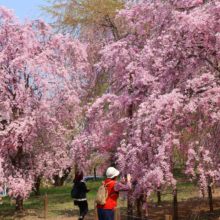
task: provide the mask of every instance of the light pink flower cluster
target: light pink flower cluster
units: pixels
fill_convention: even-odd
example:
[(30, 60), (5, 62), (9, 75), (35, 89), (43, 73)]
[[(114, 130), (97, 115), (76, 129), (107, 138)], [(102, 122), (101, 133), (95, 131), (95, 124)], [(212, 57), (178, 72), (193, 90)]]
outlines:
[(86, 78), (87, 57), (86, 53), (87, 45), (83, 45), (77, 40), (71, 39), (68, 34), (66, 36), (54, 34), (51, 28), (41, 19), (37, 21), (26, 21), (24, 24), (18, 20), (11, 10), (9, 10), (4, 7), (0, 7), (0, 20), (1, 24), (0, 37), (0, 137), (0, 188), (3, 180), (6, 181), (10, 189), (9, 195), (15, 198), (26, 199), (34, 186), (38, 178), (50, 179), (55, 175), (71, 166), (72, 162), (69, 156), (69, 146), (73, 139), (73, 133), (77, 131), (78, 127), (78, 122), (81, 116), (81, 98), (84, 94), (82, 87)]

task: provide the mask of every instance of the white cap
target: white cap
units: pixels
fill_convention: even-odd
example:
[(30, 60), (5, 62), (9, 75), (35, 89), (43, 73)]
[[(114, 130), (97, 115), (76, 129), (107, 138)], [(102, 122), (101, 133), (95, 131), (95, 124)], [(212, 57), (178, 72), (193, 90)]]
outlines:
[(107, 178), (111, 179), (119, 175), (121, 173), (113, 167), (109, 167), (106, 172), (106, 174)]

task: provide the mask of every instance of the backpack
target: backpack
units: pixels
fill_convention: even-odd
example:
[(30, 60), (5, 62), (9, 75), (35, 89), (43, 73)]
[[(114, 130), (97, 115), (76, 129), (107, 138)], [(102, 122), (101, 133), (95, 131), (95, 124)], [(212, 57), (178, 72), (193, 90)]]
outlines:
[(75, 183), (72, 190), (71, 191), (71, 197), (76, 199), (80, 198), (80, 191), (79, 187), (76, 186), (79, 184)]
[(99, 187), (97, 194), (95, 198), (95, 203), (102, 205), (105, 205), (107, 199), (115, 193), (112, 193), (112, 194), (108, 196), (108, 191), (106, 187), (106, 186), (112, 182), (113, 181), (108, 182), (110, 183), (104, 184), (104, 182), (102, 182), (102, 186)]

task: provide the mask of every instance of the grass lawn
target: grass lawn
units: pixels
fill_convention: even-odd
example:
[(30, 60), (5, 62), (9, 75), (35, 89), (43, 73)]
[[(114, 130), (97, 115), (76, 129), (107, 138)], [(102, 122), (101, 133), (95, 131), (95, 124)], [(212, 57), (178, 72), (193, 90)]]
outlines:
[[(48, 199), (48, 211), (49, 217), (56, 217), (62, 215), (67, 212), (68, 214), (68, 209), (71, 214), (72, 214), (71, 210), (73, 209), (73, 198), (72, 200), (70, 193), (73, 185), (71, 182), (63, 186), (58, 188), (54, 188), (56, 187), (45, 189), (47, 188), (41, 188), (40, 190), (41, 196), (37, 197), (36, 197), (34, 192), (31, 192), (29, 199), (26, 201), (24, 201), (23, 208), (24, 206), (24, 210), (34, 210), (34, 215), (38, 214), (37, 215), (37, 216), (42, 218), (44, 215), (44, 196), (46, 192)], [(89, 205), (89, 209), (94, 209), (94, 198), (100, 185), (101, 185), (101, 180), (93, 181), (91, 180), (86, 183), (87, 187), (92, 189), (88, 194), (87, 192), (87, 197)], [(10, 213), (15, 214), (14, 210), (15, 208), (15, 202), (13, 201), (8, 197), (3, 197), (2, 200), (3, 204), (0, 207), (0, 220), (3, 214), (4, 215), (4, 219), (11, 219), (11, 216), (5, 216), (4, 213)]]
[[(24, 211), (20, 212), (15, 212), (15, 202), (11, 202), (10, 197), (3, 197), (2, 202), (4, 203), (0, 207), (0, 219), (4, 220), (19, 219), (44, 219), (44, 194), (47, 193), (48, 199), (48, 217), (51, 219), (74, 219), (73, 216), (77, 217), (79, 213), (78, 209), (79, 208), (73, 205), (73, 201), (70, 195), (72, 187), (72, 183), (70, 182), (64, 186), (57, 188), (40, 188), (41, 196), (36, 197), (32, 191), (28, 200), (23, 202)], [(186, 177), (177, 170), (176, 173), (174, 173), (178, 181), (177, 187), (178, 191), (178, 196), (179, 212), (183, 216), (187, 216), (187, 212), (191, 213), (195, 207), (200, 207), (201, 210), (208, 210), (207, 195), (205, 200), (199, 199), (199, 191), (197, 185), (194, 183), (190, 183)], [(161, 193), (162, 207), (157, 207), (157, 192), (152, 193), (148, 199), (149, 215), (152, 219), (164, 219), (164, 214), (172, 214), (173, 209), (172, 206), (173, 202), (172, 187), (170, 187)], [(93, 188), (87, 195), (88, 202), (90, 210), (85, 219), (91, 220), (94, 219), (94, 199), (102, 180), (92, 181), (94, 180), (89, 180), (86, 184), (88, 188)], [(118, 202), (118, 206), (121, 207), (122, 213), (126, 214), (126, 208), (127, 204), (119, 199)], [(218, 194), (213, 194), (216, 199), (220, 196), (220, 189)], [(181, 209), (190, 209), (183, 213)], [(202, 208), (204, 204), (206, 208)], [(214, 218), (206, 218), (209, 219), (216, 219)], [(207, 215), (207, 211), (206, 213), (203, 215)], [(124, 216), (122, 219), (126, 219)], [(192, 217), (187, 219), (193, 219)], [(205, 217), (200, 219), (206, 219)], [(218, 215), (217, 211), (215, 214)], [(214, 203), (217, 205), (217, 202)]]

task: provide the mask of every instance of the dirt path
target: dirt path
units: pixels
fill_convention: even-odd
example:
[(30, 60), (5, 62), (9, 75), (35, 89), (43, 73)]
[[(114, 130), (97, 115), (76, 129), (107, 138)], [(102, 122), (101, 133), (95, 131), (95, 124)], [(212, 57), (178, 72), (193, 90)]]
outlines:
[[(204, 200), (201, 199), (196, 198), (189, 201), (178, 202), (178, 208), (179, 220), (213, 220), (217, 220), (220, 216), (220, 198), (216, 199), (216, 197), (213, 201), (214, 205), (214, 212), (209, 213), (209, 207), (208, 202), (205, 198)], [(149, 207), (149, 218), (152, 220), (164, 220), (164, 216), (167, 215), (173, 215), (173, 208), (172, 203), (167, 203), (169, 204), (162, 205), (162, 207)], [(56, 217), (50, 217), (47, 219), (52, 220), (78, 220), (78, 216), (77, 215), (76, 210), (66, 210), (64, 214), (63, 215), (59, 215)], [(29, 211), (24, 211), (23, 216), (16, 216), (16, 218), (11, 217), (11, 220), (18, 219), (26, 220), (30, 220), (45, 219), (41, 216), (36, 216), (36, 212), (35, 212), (28, 210)], [(94, 211), (90, 210), (87, 215), (86, 214), (85, 220), (94, 220)], [(121, 220), (126, 220), (127, 218), (122, 214), (127, 214), (124, 212), (122, 212)], [(1, 220), (5, 220), (3, 217)]]
[[(3, 213), (5, 214), (0, 216), (0, 220), (13, 220), (17, 219), (22, 220), (38, 220), (43, 219), (45, 218), (41, 215), (43, 214), (38, 212), (35, 210), (25, 210), (19, 213), (16, 213), (16, 214), (10, 217), (6, 217), (9, 216), (9, 212), (5, 212)], [(46, 219), (51, 220), (71, 220), (78, 220), (79, 216), (77, 216), (78, 212), (77, 214), (75, 210), (67, 210), (65, 213), (65, 215), (59, 215), (55, 217), (49, 217)], [(87, 214), (85, 218), (85, 220), (94, 220), (94, 217), (93, 210), (90, 210)], [(48, 213), (49, 215), (51, 214), (49, 213)]]

